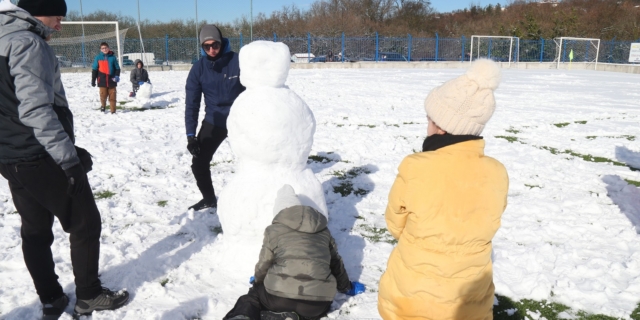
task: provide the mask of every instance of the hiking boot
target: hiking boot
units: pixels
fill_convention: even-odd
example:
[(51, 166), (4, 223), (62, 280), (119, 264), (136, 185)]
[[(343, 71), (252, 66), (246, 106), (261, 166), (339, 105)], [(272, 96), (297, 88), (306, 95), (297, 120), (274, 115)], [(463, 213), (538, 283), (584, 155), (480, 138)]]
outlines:
[(215, 197), (211, 198), (213, 199), (203, 199), (198, 202), (187, 209), (192, 209), (196, 211), (202, 210), (208, 208), (216, 208), (217, 206), (217, 201)]
[(104, 113), (106, 111), (106, 107), (102, 107), (101, 106), (100, 111)]
[(63, 294), (62, 296), (49, 303), (43, 303), (42, 316), (42, 320), (55, 320), (59, 319), (62, 314), (69, 303), (69, 299), (67, 295)]
[(129, 299), (129, 293), (125, 290), (115, 292), (103, 287), (101, 293), (96, 297), (92, 299), (77, 299), (74, 311), (74, 318), (79, 318), (80, 316), (91, 315), (93, 311), (110, 310), (115, 310), (125, 305)]
[(300, 317), (294, 312), (278, 312), (266, 311), (262, 311), (261, 314), (261, 320), (300, 320)]

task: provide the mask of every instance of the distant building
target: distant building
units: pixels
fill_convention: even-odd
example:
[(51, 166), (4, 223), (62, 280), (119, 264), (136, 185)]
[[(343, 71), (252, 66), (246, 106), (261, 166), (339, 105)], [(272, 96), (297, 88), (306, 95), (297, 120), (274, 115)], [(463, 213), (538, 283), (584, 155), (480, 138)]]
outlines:
[(541, 4), (549, 4), (554, 7), (556, 7), (560, 1), (561, 0), (538, 0), (538, 3)]

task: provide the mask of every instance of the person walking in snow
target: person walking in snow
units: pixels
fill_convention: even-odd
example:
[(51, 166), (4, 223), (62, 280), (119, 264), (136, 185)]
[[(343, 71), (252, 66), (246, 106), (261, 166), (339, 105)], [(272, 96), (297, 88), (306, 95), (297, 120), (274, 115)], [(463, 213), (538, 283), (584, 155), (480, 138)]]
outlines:
[(130, 80), (132, 84), (133, 91), (131, 96), (135, 97), (136, 94), (139, 88), (142, 83), (150, 83), (150, 81), (147, 70), (144, 68), (144, 64), (141, 59), (136, 59), (135, 64), (136, 68), (130, 72)]
[(508, 176), (505, 167), (498, 161), (484, 154), (485, 142), (480, 135), (495, 110), (494, 91), (500, 82), (500, 70), (495, 62), (488, 60), (476, 60), (467, 73), (432, 90), (424, 101), (428, 121), (426, 138), (421, 152), (407, 156), (399, 166), (397, 177), (390, 191), (385, 216), (389, 232), (399, 241), (389, 257), (387, 268), (379, 283), (378, 309), (383, 319), (491, 319), (494, 300), (494, 289), (492, 269), (492, 240), (500, 225), (501, 216), (507, 206)]
[(96, 85), (96, 79), (100, 92), (101, 112), (105, 112), (107, 98), (109, 101), (111, 114), (116, 113), (116, 108), (117, 84), (120, 80), (120, 69), (117, 58), (111, 50), (106, 42), (102, 42), (100, 45), (100, 52), (94, 60), (92, 67), (92, 77), (91, 84), (94, 88)]
[[(199, 36), (200, 43), (205, 54), (192, 66), (187, 79), (186, 88), (185, 124), (187, 139), (187, 148), (192, 155), (192, 170), (203, 199), (188, 208), (198, 210), (217, 207), (217, 201), (211, 177), (210, 163), (214, 154), (220, 145), (227, 137), (226, 121), (231, 107), (235, 100), (246, 88), (240, 83), (239, 76), (240, 72), (238, 54), (231, 51), (229, 42), (215, 25), (204, 25), (201, 30)], [(196, 137), (201, 101), (203, 94), (205, 105), (205, 118)]]
[(351, 282), (344, 267), (342, 259), (338, 252), (336, 243), (328, 229), (326, 217), (311, 206), (303, 206), (290, 185), (284, 185), (278, 192), (274, 208), (274, 222), (266, 228), (262, 247), (252, 280), (253, 286), (246, 295), (240, 297), (232, 310), (225, 316), (224, 320), (278, 320), (319, 319), (328, 311), (337, 292), (354, 295), (364, 292), (365, 286), (358, 282)]
[(114, 292), (102, 287), (98, 275), (100, 248), (101, 218), (86, 174), (92, 167), (91, 157), (86, 150), (74, 146), (75, 139), (73, 117), (68, 105), (60, 75), (60, 67), (53, 50), (47, 43), (53, 32), (61, 30), (61, 20), (66, 14), (67, 8), (64, 0), (20, 0), (18, 7), (5, 0), (0, 3), (0, 87), (0, 173), (8, 182), (14, 204), (21, 218), (22, 251), (25, 263), (30, 274), (43, 307), (43, 319), (58, 319), (70, 302), (58, 281), (51, 246), (54, 240), (52, 229), (54, 217), (58, 218), (63, 230), (69, 234), (70, 249), (77, 299), (74, 311), (78, 315), (91, 313), (97, 310), (112, 310), (122, 306), (129, 300), (127, 291)]

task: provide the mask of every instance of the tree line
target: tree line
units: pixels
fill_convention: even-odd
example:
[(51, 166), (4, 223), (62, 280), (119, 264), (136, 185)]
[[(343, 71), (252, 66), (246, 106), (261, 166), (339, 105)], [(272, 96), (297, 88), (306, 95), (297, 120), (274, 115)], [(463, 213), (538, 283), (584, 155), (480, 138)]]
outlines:
[[(272, 38), (274, 33), (281, 37), (305, 37), (307, 33), (321, 37), (356, 36), (373, 36), (376, 32), (383, 36), (394, 36), (435, 37), (436, 32), (440, 37), (453, 38), (474, 35), (516, 36), (522, 39), (546, 39), (564, 36), (624, 40), (640, 40), (640, 0), (566, 0), (555, 3), (540, 3), (536, 1), (512, 1), (503, 7), (499, 4), (483, 6), (473, 4), (464, 9), (445, 13), (436, 12), (428, 0), (316, 0), (308, 9), (304, 10), (294, 5), (284, 7), (267, 15), (262, 13), (253, 17), (253, 37)], [(164, 38), (166, 34), (171, 38), (192, 38), (196, 36), (195, 19), (177, 19), (166, 22), (145, 20), (140, 23), (143, 38)], [(137, 22), (133, 17), (104, 11), (97, 11), (84, 16), (84, 21), (119, 21), (120, 28), (130, 28), (126, 37), (138, 37)], [(244, 16), (227, 23), (203, 20), (197, 24), (214, 23), (219, 26), (225, 36), (233, 37), (250, 35), (250, 17)], [(82, 18), (78, 12), (72, 11), (67, 14), (66, 20), (78, 21)]]

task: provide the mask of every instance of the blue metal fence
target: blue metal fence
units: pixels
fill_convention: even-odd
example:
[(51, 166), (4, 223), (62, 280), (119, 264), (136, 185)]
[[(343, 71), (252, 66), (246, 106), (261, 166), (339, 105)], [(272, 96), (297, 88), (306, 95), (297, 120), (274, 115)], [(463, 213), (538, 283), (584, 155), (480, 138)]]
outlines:
[[(279, 41), (284, 43), (289, 47), (291, 54), (302, 53), (314, 58), (310, 62), (392, 61), (468, 61), (470, 57), (471, 39), (466, 37), (454, 38), (441, 38), (436, 34), (436, 38), (417, 38), (410, 35), (403, 37), (384, 37), (377, 34), (367, 37), (347, 37), (343, 35), (336, 37), (316, 37), (309, 34), (305, 37), (279, 37), (275, 34), (271, 37), (259, 38), (253, 40)], [(197, 38), (182, 38), (178, 39), (167, 37), (152, 39), (143, 39), (146, 52), (155, 54), (153, 64), (189, 64), (199, 57)], [(532, 62), (552, 62), (558, 59), (556, 42), (552, 39), (526, 40), (514, 40), (511, 61)], [(474, 40), (474, 59), (478, 55), (500, 61), (508, 61), (511, 39), (489, 38), (482, 38), (482, 41)], [(598, 61), (602, 63), (628, 63), (631, 43), (640, 41), (619, 41), (613, 40), (601, 40)], [(587, 41), (578, 41), (564, 40), (560, 62), (569, 62), (569, 55), (573, 51), (573, 62), (591, 62), (595, 60), (596, 48)], [(123, 54), (141, 52), (139, 39), (126, 39), (124, 43)], [(251, 41), (248, 36), (229, 37), (231, 47), (235, 52)], [(82, 60), (82, 57), (66, 57), (72, 61)]]

